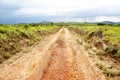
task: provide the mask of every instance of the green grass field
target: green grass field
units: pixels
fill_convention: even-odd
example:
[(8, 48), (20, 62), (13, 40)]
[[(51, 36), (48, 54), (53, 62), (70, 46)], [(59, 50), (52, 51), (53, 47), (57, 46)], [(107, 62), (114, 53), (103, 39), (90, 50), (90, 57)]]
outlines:
[(21, 47), (29, 46), (33, 45), (36, 41), (38, 41), (43, 37), (52, 33), (56, 32), (60, 27), (53, 25), (39, 25), (23, 24), (18, 24), (14, 25), (0, 25), (0, 63), (1, 63), (12, 56), (13, 55), (20, 51), (21, 49)]

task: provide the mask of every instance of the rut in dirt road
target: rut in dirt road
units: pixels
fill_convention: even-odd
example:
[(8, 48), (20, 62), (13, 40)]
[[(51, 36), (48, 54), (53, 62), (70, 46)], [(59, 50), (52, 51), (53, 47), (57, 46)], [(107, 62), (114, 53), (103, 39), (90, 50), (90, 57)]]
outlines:
[[(48, 61), (48, 65), (44, 72), (41, 80), (77, 80), (77, 77), (75, 76), (79, 75), (81, 74), (76, 74), (75, 67), (75, 53), (74, 53), (72, 48), (71, 50), (71, 46), (68, 44), (72, 44), (70, 42), (70, 38), (68, 34), (67, 35), (67, 30), (64, 29), (62, 33), (56, 42), (54, 43), (50, 49), (51, 51), (51, 57), (49, 63)], [(82, 78), (79, 80), (83, 80), (84, 79), (82, 75), (78, 77)]]
[(51, 55), (51, 57), (49, 59), (46, 69), (45, 69), (41, 78), (39, 76), (38, 78), (39, 71), (36, 71), (38, 72), (34, 74), (29, 78), (26, 80), (34, 80), (32, 79), (39, 80), (78, 80), (77, 78), (81, 78), (79, 80), (84, 80), (83, 75), (79, 73), (80, 74), (75, 73), (77, 72), (76, 69), (75, 54), (75, 53), (72, 48), (71, 42), (71, 38), (69, 33), (67, 29), (63, 28), (63, 29), (60, 35), (54, 44), (50, 47), (49, 51)]
[[(97, 76), (93, 69), (89, 64), (89, 58), (87, 61), (87, 57), (84, 56), (83, 52), (79, 52), (79, 54), (77, 54), (77, 51), (80, 49), (77, 47), (77, 43), (75, 39), (74, 39), (72, 34), (65, 28), (63, 28), (58, 38), (54, 44), (50, 47), (49, 51), (50, 55), (51, 55), (49, 59), (46, 67), (41, 76), (41, 77), (39, 76), (40, 70), (37, 71), (26, 80), (105, 80), (98, 75)], [(83, 57), (77, 57), (79, 56), (77, 55), (82, 56), (83, 54)], [(84, 68), (81, 68), (84, 67), (86, 68), (83, 70)], [(86, 60), (85, 62), (84, 60), (85, 58)], [(81, 60), (82, 58), (84, 59), (82, 60)], [(81, 66), (82, 64), (83, 66)], [(85, 66), (88, 66), (86, 67), (85, 67)], [(86, 63), (83, 63), (84, 62)], [(92, 68), (89, 68), (90, 67)], [(87, 69), (88, 68), (90, 69)]]
[(0, 72), (0, 80), (105, 80), (104, 76), (93, 66), (91, 61), (86, 51), (82, 46), (77, 43), (77, 39), (69, 30), (65, 28), (61, 28), (57, 33), (50, 36), (46, 38), (47, 39), (40, 42), (36, 45), (30, 48), (31, 50), (31, 51), (15, 61), (11, 64), (6, 64), (4, 67), (0, 66), (2, 68)]

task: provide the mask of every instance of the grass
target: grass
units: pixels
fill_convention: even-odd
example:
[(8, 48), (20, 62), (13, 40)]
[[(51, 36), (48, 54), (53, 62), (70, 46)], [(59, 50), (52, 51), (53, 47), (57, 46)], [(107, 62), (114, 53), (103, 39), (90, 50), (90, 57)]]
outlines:
[(104, 56), (105, 54), (105, 52), (103, 50), (99, 49), (96, 51), (96, 55), (100, 56)]
[[(75, 26), (73, 26), (71, 27), (70, 25), (69, 29), (76, 32), (76, 33), (80, 35), (84, 41), (90, 44), (92, 44), (97, 48), (102, 50), (104, 50), (100, 52), (106, 52), (102, 54), (106, 54), (105, 55), (107, 54), (114, 58), (115, 59), (119, 61), (120, 61), (120, 26), (112, 26), (106, 25), (102, 26), (98, 26), (94, 24), (95, 25), (87, 25), (77, 26), (79, 25)], [(108, 47), (104, 48), (104, 46), (102, 44), (103, 43)]]
[[(114, 26), (116, 25), (111, 26), (107, 25), (102, 26), (98, 26), (94, 24), (95, 25), (82, 25), (70, 26), (68, 27), (69, 29), (70, 30), (76, 33), (77, 33), (78, 37), (80, 37), (85, 44), (85, 48), (88, 49), (92, 50), (94, 48), (95, 50), (94, 51), (95, 55), (94, 53), (95, 59), (96, 57), (100, 60), (99, 61), (95, 61), (96, 63), (95, 65), (102, 71), (105, 76), (106, 76), (107, 80), (115, 79), (120, 76), (120, 72), (118, 68), (116, 68), (120, 66), (118, 65), (120, 61), (120, 26)], [(78, 42), (81, 46), (83, 44), (81, 44)], [(91, 44), (92, 46), (92, 47), (90, 46)]]
[(83, 27), (79, 26), (74, 28), (77, 28), (75, 29), (81, 30), (81, 29), (85, 31), (86, 33), (90, 34), (92, 32), (98, 31), (102, 30), (103, 32), (103, 36), (105, 36), (105, 39), (108, 40), (109, 40), (109, 42), (113, 45), (117, 43), (119, 43), (120, 46), (120, 27), (112, 26), (81, 26)]
[(0, 25), (0, 63), (1, 63), (12, 56), (13, 55), (20, 51), (21, 51), (22, 47), (29, 46), (33, 45), (36, 41), (40, 40), (41, 38), (45, 36), (53, 33), (57, 31), (60, 27), (59, 27), (55, 25), (46, 25), (42, 24), (42, 25), (37, 24), (39, 25), (25, 24), (20, 24), (10, 25), (6, 24), (8, 25)]
[(120, 72), (116, 72), (109, 70), (105, 69), (103, 72), (107, 77), (111, 77), (120, 76)]
[(102, 64), (98, 63), (96, 63), (96, 65), (99, 69), (103, 70), (104, 68), (104, 66)]

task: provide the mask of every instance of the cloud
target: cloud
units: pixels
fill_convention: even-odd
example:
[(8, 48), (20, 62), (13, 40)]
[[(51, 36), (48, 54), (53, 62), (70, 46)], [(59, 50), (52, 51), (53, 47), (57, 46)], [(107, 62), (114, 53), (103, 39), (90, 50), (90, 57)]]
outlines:
[(98, 16), (100, 17), (95, 17), (94, 21), (100, 22), (101, 21), (110, 21), (119, 22), (120, 20), (120, 16)]
[(89, 0), (91, 1), (85, 0), (58, 0), (60, 1), (56, 0), (18, 0), (20, 1), (16, 0), (7, 1), (9, 0), (3, 0), (3, 3), (14, 5), (15, 4), (19, 5), (21, 8), (15, 11), (14, 12), (15, 15), (39, 15), (37, 14), (44, 15), (60, 15), (58, 14), (64, 15), (66, 12), (66, 14), (74, 12), (88, 12), (86, 11), (94, 12), (96, 9), (96, 11), (100, 9), (101, 11), (98, 12), (104, 12), (102, 11), (109, 12), (111, 9), (114, 12), (116, 8), (120, 8), (119, 3), (120, 5), (120, 1), (118, 0), (99, 0), (101, 1), (95, 0)]
[(108, 21), (119, 22), (120, 20), (120, 16), (99, 16), (97, 17), (91, 17), (87, 18), (89, 17), (85, 18), (79, 18), (75, 17), (77, 18), (71, 17), (72, 18), (68, 17), (65, 17), (65, 19), (63, 18), (59, 18), (59, 20), (57, 19), (51, 19), (54, 20), (56, 22), (62, 21), (61, 22), (63, 21), (68, 22), (97, 22)]
[[(0, 18), (8, 19), (12, 20), (10, 19), (18, 18), (19, 21), (23, 19), (24, 19), (29, 22), (30, 20), (28, 19), (33, 19), (30, 21), (43, 20), (60, 21), (86, 21), (95, 21), (105, 20), (120, 21), (118, 16), (120, 16), (120, 10), (119, 12), (120, 6), (120, 0), (0, 0)], [(40, 19), (40, 20), (38, 19), (39, 17)], [(0, 22), (2, 22), (1, 19)]]

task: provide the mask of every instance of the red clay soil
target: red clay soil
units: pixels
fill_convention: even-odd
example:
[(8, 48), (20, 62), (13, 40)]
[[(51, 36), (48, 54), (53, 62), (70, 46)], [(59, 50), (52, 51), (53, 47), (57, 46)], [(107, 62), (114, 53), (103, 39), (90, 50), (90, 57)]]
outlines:
[(66, 53), (65, 49), (66, 47), (65, 43), (61, 40), (58, 41), (56, 43), (54, 47), (53, 45), (52, 56), (48, 64), (48, 66), (45, 71), (44, 70), (43, 76), (41, 80), (76, 80), (75, 75), (73, 64), (74, 63), (70, 64), (72, 63), (67, 60), (69, 56), (68, 57), (69, 53)]
[[(40, 78), (39, 76), (39, 79), (38, 78), (39, 75), (34, 74), (26, 80), (28, 80), (78, 80), (77, 77), (78, 75), (82, 77), (79, 77), (79, 80), (83, 80), (84, 80), (83, 75), (79, 74), (76, 74), (75, 65), (75, 59), (74, 59), (75, 57), (73, 52), (69, 45), (69, 40), (68, 42), (69, 36), (64, 34), (66, 34), (65, 30), (64, 29), (61, 33), (61, 34), (58, 39), (51, 47), (49, 50), (51, 54), (51, 57), (50, 58), (47, 66), (43, 73), (42, 77)], [(67, 39), (67, 40), (64, 39), (68, 38)]]
[[(102, 78), (103, 76), (103, 75), (98, 73), (96, 76), (97, 71), (94, 68), (94, 66), (91, 66), (90, 60), (85, 53), (84, 48), (83, 50), (81, 46), (81, 48), (76, 45), (78, 45), (75, 39), (71, 33), (65, 28), (62, 28), (59, 32), (59, 34), (55, 41), (48, 49), (44, 49), (47, 51), (43, 54), (45, 56), (41, 57), (41, 59), (35, 60), (39, 62), (39, 65), (36, 70), (29, 75), (27, 76), (29, 77), (18, 79), (12, 78), (12, 80), (104, 80), (106, 79)], [(5, 80), (10, 80), (6, 78)], [(42, 60), (43, 61), (38, 61), (38, 60)], [(39, 50), (38, 53), (39, 55)], [(32, 59), (33, 60), (36, 58)], [(2, 79), (4, 79), (3, 77)], [(37, 57), (38, 59), (38, 56)]]

